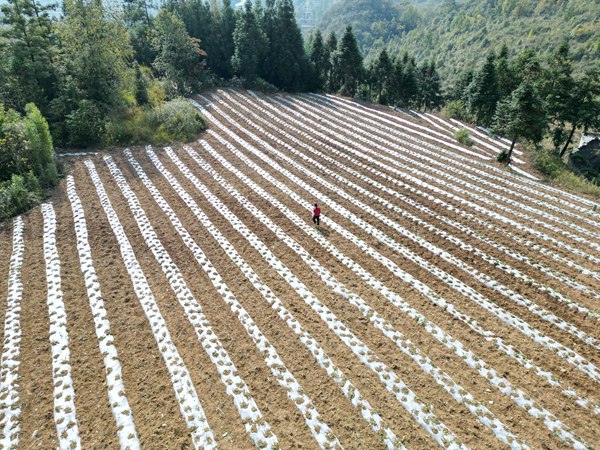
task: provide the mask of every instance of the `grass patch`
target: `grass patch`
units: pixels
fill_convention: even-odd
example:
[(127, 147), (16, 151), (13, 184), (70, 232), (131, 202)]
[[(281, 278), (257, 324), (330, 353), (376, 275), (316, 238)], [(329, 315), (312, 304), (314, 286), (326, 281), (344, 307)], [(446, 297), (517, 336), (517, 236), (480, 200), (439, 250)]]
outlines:
[(466, 146), (472, 146), (473, 142), (471, 138), (470, 139), (470, 134), (466, 129), (462, 128), (458, 129), (460, 130), (457, 130), (454, 136), (457, 141)]
[(600, 199), (600, 186), (590, 181), (585, 178), (574, 173), (561, 159), (556, 153), (546, 149), (537, 149), (534, 158), (534, 164), (537, 169), (558, 185), (583, 194), (594, 196)]
[(153, 107), (149, 105), (141, 106), (134, 106), (110, 116), (106, 128), (106, 146), (123, 146), (141, 144), (162, 144), (176, 142), (187, 142), (192, 140), (202, 131), (206, 128), (204, 120), (195, 107), (181, 97), (170, 101), (159, 104)]

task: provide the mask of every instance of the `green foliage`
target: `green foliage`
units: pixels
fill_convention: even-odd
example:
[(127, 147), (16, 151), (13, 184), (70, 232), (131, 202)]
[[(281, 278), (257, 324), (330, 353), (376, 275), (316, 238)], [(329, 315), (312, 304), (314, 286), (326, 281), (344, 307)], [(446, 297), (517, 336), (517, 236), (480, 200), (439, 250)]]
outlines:
[(153, 63), (155, 69), (162, 78), (168, 81), (171, 96), (182, 95), (190, 95), (199, 85), (202, 73), (204, 52), (200, 47), (198, 39), (190, 37), (182, 20), (169, 11), (164, 9), (159, 12), (156, 18), (152, 36), (151, 44), (157, 55)]
[(342, 81), (342, 85), (340, 89), (340, 94), (352, 96), (355, 94), (359, 83), (362, 79), (363, 75), (363, 59), (351, 27), (349, 24), (338, 44), (334, 59), (335, 71), (339, 73)]
[(155, 108), (135, 106), (118, 112), (110, 116), (106, 125), (105, 142), (107, 146), (122, 146), (138, 144), (161, 144), (175, 142), (189, 142), (205, 128), (205, 124), (197, 109), (184, 99), (177, 98), (162, 104)]
[(491, 124), (492, 120), (499, 98), (499, 93), (496, 73), (495, 60), (495, 56), (492, 54), (487, 57), (483, 66), (475, 73), (471, 82), (467, 87), (464, 93), (465, 104), (469, 113), (476, 118), (477, 123), (487, 126)]
[(43, 196), (44, 190), (56, 186), (59, 177), (57, 163), (47, 122), (34, 104), (26, 105), (27, 116), (23, 117), (14, 110), (6, 110), (0, 103), (0, 220), (19, 214), (37, 202)]
[(46, 108), (52, 96), (53, 85), (56, 80), (55, 68), (52, 63), (55, 51), (52, 46), (53, 36), (49, 12), (53, 9), (53, 5), (43, 6), (33, 0), (7, 0), (0, 7), (0, 23), (5, 26), (0, 26), (0, 40), (4, 40), (5, 47), (2, 54), (4, 70), (0, 72), (2, 83), (6, 85), (0, 91), (0, 102), (19, 109), (29, 102), (34, 102)]
[(597, 182), (595, 183), (573, 173), (556, 152), (540, 148), (535, 152), (533, 160), (536, 168), (554, 182), (570, 189), (583, 193), (600, 197), (600, 186)]
[(470, 133), (464, 128), (459, 128), (461, 129), (457, 130), (454, 136), (456, 140), (464, 145), (469, 146), (473, 145), (473, 142), (470, 136)]
[(325, 45), (321, 32), (318, 29), (310, 38), (308, 48), (309, 57), (313, 70), (313, 85), (315, 89), (319, 90), (324, 88), (327, 80), (331, 65), (328, 50)]
[(234, 35), (235, 50), (232, 59), (232, 67), (236, 75), (245, 79), (246, 81), (251, 82), (258, 77), (259, 65), (265, 54), (268, 43), (266, 36), (260, 27), (250, 2), (249, 1), (244, 4), (244, 9), (237, 20)]
[(494, 118), (494, 132), (509, 136), (512, 140), (512, 144), (503, 161), (510, 162), (512, 150), (517, 139), (523, 138), (534, 144), (541, 142), (547, 128), (548, 120), (544, 106), (536, 90), (530, 82), (524, 81), (510, 96), (499, 103)]
[(96, 103), (90, 100), (81, 100), (77, 109), (68, 114), (65, 121), (66, 128), (68, 135), (68, 144), (74, 147), (83, 148), (96, 145), (101, 142), (106, 120), (106, 116), (101, 112)]
[(465, 121), (469, 119), (463, 100), (453, 100), (448, 102), (447, 102), (442, 110), (442, 114), (447, 117)]

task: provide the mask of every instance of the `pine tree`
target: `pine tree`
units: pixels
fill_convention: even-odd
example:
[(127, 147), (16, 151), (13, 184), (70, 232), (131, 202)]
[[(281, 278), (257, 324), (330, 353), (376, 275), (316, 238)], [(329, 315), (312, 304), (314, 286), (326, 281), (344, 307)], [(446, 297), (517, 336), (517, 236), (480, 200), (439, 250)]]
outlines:
[(507, 98), (518, 85), (518, 80), (517, 80), (509, 60), (509, 50), (507, 46), (503, 45), (495, 63), (496, 65), (496, 71), (499, 99)]
[(207, 49), (207, 61), (209, 68), (222, 78), (227, 79), (233, 77), (233, 70), (231, 65), (231, 61), (235, 50), (234, 37), (234, 33), (236, 25), (236, 17), (235, 12), (231, 5), (231, 0), (223, 0), (222, 10), (216, 10), (216, 4), (212, 9), (219, 12), (213, 12), (212, 29), (212, 36), (210, 49)]
[(352, 30), (352, 26), (348, 25), (344, 34), (338, 44), (338, 48), (336, 52), (336, 62), (342, 81), (340, 92), (343, 95), (353, 96), (356, 92), (357, 87), (363, 76), (363, 58), (360, 51), (355, 37)]
[(506, 163), (510, 163), (515, 143), (519, 138), (523, 138), (533, 143), (538, 143), (543, 139), (548, 123), (544, 105), (535, 88), (529, 81), (525, 80), (520, 85), (508, 98), (498, 103), (497, 109), (494, 117), (493, 128), (496, 133), (505, 135), (511, 139), (511, 145), (509, 150), (500, 154), (498, 159)]
[(149, 34), (152, 27), (152, 19), (150, 12), (155, 6), (153, 0), (123, 0), (123, 17), (127, 26), (128, 31), (131, 37), (131, 42), (135, 52), (135, 57), (138, 63), (145, 66), (150, 66), (155, 57), (149, 38)]
[(419, 106), (427, 110), (438, 108), (442, 104), (442, 100), (440, 78), (433, 61), (424, 64), (419, 71), (419, 83), (418, 102)]
[(6, 4), (0, 5), (1, 17), (1, 23), (6, 26), (0, 28), (0, 38), (4, 38), (6, 43), (5, 55), (8, 59), (5, 66), (6, 78), (2, 79), (2, 84), (8, 84), (6, 91), (11, 93), (0, 100), (6, 104), (22, 110), (27, 102), (34, 102), (44, 110), (54, 95), (54, 84), (56, 80), (56, 75), (53, 64), (54, 51), (52, 26), (49, 12), (53, 9), (53, 5), (42, 6), (34, 0), (6, 0)]
[(469, 112), (475, 117), (477, 123), (487, 126), (491, 124), (498, 100), (499, 100), (495, 63), (495, 56), (491, 53), (487, 58), (483, 66), (475, 73), (472, 81), (466, 90), (466, 96), (465, 103)]
[(373, 61), (368, 70), (369, 85), (372, 92), (372, 95), (377, 103), (386, 104), (389, 100), (389, 95), (391, 83), (391, 79), (393, 75), (393, 64), (386, 49), (384, 47), (379, 54), (377, 59)]
[(254, 81), (259, 74), (259, 65), (265, 53), (267, 42), (266, 38), (259, 25), (252, 9), (251, 3), (247, 1), (241, 14), (237, 20), (234, 35), (235, 50), (232, 59), (232, 67), (235, 73), (249, 82)]
[(311, 37), (309, 44), (309, 57), (312, 64), (315, 78), (314, 86), (318, 91), (324, 88), (330, 68), (330, 64), (329, 55), (321, 33), (318, 29)]
[(278, 0), (276, 6), (275, 26), (271, 46), (271, 53), (269, 57), (271, 61), (272, 74), (272, 78), (268, 80), (278, 87), (290, 91), (297, 91), (303, 89), (309, 74), (308, 70), (309, 66), (305, 50), (301, 32), (295, 20), (294, 8), (292, 0)]
[(329, 68), (329, 72), (327, 76), (326, 84), (328, 92), (336, 92), (340, 89), (341, 85), (339, 70), (339, 65), (337, 59), (337, 53), (338, 41), (335, 32), (332, 31), (329, 35), (327, 39), (326, 46), (326, 51), (328, 55), (329, 62), (328, 66)]

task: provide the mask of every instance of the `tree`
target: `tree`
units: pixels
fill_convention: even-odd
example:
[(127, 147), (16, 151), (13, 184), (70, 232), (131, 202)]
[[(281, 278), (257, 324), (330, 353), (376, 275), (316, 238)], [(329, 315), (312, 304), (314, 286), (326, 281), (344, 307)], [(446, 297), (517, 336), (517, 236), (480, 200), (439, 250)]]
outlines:
[(503, 99), (510, 95), (513, 90), (518, 86), (518, 81), (515, 73), (514, 72), (509, 59), (509, 48), (504, 44), (495, 62), (496, 66), (496, 74), (498, 89), (498, 93), (499, 99)]
[[(213, 14), (212, 27), (213, 25), (211, 46), (207, 50), (207, 60), (209, 68), (221, 77), (227, 79), (233, 77), (233, 70), (231, 64), (235, 49), (234, 36), (234, 32), (236, 25), (236, 16), (231, 4), (231, 0), (223, 0), (222, 8), (218, 14), (215, 12)], [(212, 10), (217, 11), (215, 5)]]
[(5, 74), (2, 83), (8, 84), (7, 91), (11, 95), (5, 95), (0, 100), (22, 111), (26, 103), (34, 102), (46, 109), (53, 96), (56, 75), (52, 61), (54, 56), (52, 24), (49, 13), (54, 7), (53, 3), (43, 7), (34, 0), (7, 0), (0, 8), (1, 14), (1, 23), (6, 26), (0, 27), (0, 38), (4, 39), (5, 49), (3, 53), (6, 58)]
[(319, 90), (324, 88), (326, 83), (328, 73), (330, 69), (330, 65), (329, 54), (322, 37), (321, 31), (317, 29), (315, 33), (311, 37), (309, 44), (309, 56), (315, 76), (315, 88)]
[[(128, 34), (121, 17), (117, 12), (105, 8), (100, 1), (64, 0), (65, 17), (57, 24), (55, 30), (60, 43), (56, 65), (58, 74), (57, 95), (50, 105), (50, 116), (51, 128), (55, 141), (62, 143), (93, 145), (101, 134), (95, 130), (103, 127), (103, 119), (109, 111), (121, 106), (125, 103), (124, 92), (132, 74), (131, 59), (133, 51)], [(77, 120), (88, 120), (90, 116), (96, 121), (89, 126)], [(85, 129), (94, 130), (93, 136), (86, 137), (82, 134)], [(69, 135), (73, 131), (79, 136), (73, 141)]]
[(26, 156), (29, 168), (39, 181), (43, 188), (54, 187), (58, 181), (58, 173), (56, 159), (54, 152), (52, 139), (46, 119), (42, 115), (39, 110), (32, 102), (25, 106), (26, 114), (24, 121), (25, 134), (27, 138), (27, 149)]
[(123, 17), (127, 27), (135, 53), (135, 57), (138, 63), (145, 66), (150, 66), (156, 56), (151, 44), (149, 37), (153, 22), (150, 12), (156, 6), (152, 0), (123, 0)]
[(389, 101), (389, 95), (391, 84), (391, 79), (393, 75), (393, 64), (385, 47), (379, 54), (378, 58), (370, 65), (368, 72), (369, 84), (375, 99), (379, 103), (384, 104)]
[(419, 87), (414, 60), (409, 57), (407, 53), (404, 53), (402, 57), (397, 58), (393, 66), (393, 74), (390, 91), (395, 104), (405, 107), (407, 107), (416, 101), (419, 91)]
[(567, 139), (560, 153), (561, 158), (565, 154), (571, 142), (574, 133), (577, 128), (583, 128), (584, 134), (590, 129), (600, 129), (600, 69), (589, 69), (581, 78), (576, 81), (571, 104), (573, 108), (569, 110), (567, 118), (571, 124), (571, 130)]
[(328, 36), (326, 44), (326, 51), (328, 55), (329, 62), (328, 67), (329, 67), (329, 71), (326, 82), (328, 92), (336, 92), (340, 89), (341, 85), (339, 70), (339, 65), (337, 59), (337, 51), (338, 41), (335, 32), (332, 31)]
[(235, 50), (232, 59), (232, 67), (235, 73), (249, 82), (254, 81), (258, 75), (259, 65), (262, 60), (267, 44), (266, 38), (259, 26), (250, 2), (246, 1), (241, 15), (237, 19), (234, 37)]
[(347, 95), (352, 96), (355, 94), (357, 87), (363, 76), (363, 58), (358, 46), (356, 39), (352, 31), (352, 26), (348, 25), (344, 34), (338, 44), (338, 48), (336, 52), (336, 62), (342, 81), (342, 85), (340, 91), (342, 95)]
[(198, 39), (190, 37), (182, 20), (169, 11), (164, 9), (159, 12), (156, 18), (151, 43), (157, 54), (153, 66), (160, 76), (167, 80), (170, 84), (173, 95), (189, 95), (198, 86), (201, 76), (204, 63), (203, 59), (206, 54), (200, 47)]
[(474, 75), (473, 79), (465, 92), (466, 96), (465, 103), (470, 114), (474, 116), (477, 123), (487, 126), (491, 124), (499, 97), (495, 66), (495, 55), (489, 54), (484, 64)]
[(271, 79), (267, 79), (276, 86), (285, 90), (292, 91), (303, 90), (306, 84), (309, 73), (309, 65), (305, 49), (301, 32), (296, 22), (295, 17), (294, 8), (292, 0), (278, 0), (276, 6), (275, 25), (271, 45), (271, 53), (269, 57), (271, 69)]
[(523, 138), (533, 143), (538, 143), (543, 139), (548, 123), (544, 105), (535, 88), (529, 81), (525, 80), (521, 84), (509, 97), (498, 103), (493, 126), (494, 132), (508, 136), (511, 140), (511, 145), (508, 152), (499, 154), (499, 159), (508, 164), (510, 162), (515, 143), (519, 138)]
[(419, 69), (419, 82), (418, 105), (426, 110), (434, 109), (440, 107), (442, 103), (442, 99), (440, 82), (440, 78), (433, 61), (426, 63)]

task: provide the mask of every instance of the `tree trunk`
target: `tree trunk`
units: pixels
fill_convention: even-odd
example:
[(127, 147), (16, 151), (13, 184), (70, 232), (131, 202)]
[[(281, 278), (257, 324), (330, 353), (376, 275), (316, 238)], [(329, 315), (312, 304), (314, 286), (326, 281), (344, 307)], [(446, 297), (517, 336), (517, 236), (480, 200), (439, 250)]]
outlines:
[(515, 136), (512, 140), (510, 148), (508, 151), (507, 155), (506, 164), (509, 165), (511, 161), (512, 155), (513, 150), (516, 143), (517, 137)]
[(561, 159), (567, 150), (569, 145), (570, 144), (576, 128), (576, 125), (573, 125), (569, 136), (563, 148), (560, 153), (560, 154)]

